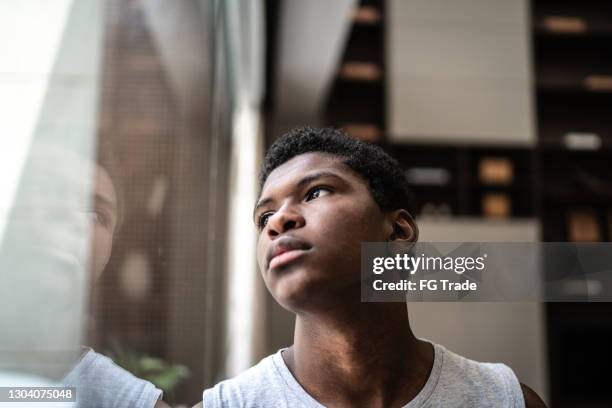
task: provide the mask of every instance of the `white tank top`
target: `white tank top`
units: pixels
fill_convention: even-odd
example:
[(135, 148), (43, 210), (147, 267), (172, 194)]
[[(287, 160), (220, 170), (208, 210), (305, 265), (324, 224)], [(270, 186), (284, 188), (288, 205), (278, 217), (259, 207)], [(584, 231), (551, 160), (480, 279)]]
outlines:
[[(403, 408), (430, 407), (492, 407), (525, 408), (521, 387), (513, 371), (505, 364), (481, 363), (460, 356), (434, 343), (435, 356), (431, 373), (424, 387), (414, 399)], [(281, 356), (283, 349), (263, 359), (260, 363), (234, 378), (222, 382), (203, 392), (203, 408), (232, 407), (284, 407), (325, 408), (307, 393), (292, 375)]]

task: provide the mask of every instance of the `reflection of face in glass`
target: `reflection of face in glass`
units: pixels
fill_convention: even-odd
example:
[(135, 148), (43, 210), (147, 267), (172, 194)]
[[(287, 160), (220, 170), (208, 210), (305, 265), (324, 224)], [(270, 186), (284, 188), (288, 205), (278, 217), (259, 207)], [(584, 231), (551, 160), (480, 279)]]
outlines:
[[(23, 368), (32, 366), (32, 372), (50, 376), (64, 374), (73, 362), (69, 355), (64, 361), (56, 351), (79, 352), (87, 311), (87, 301), (91, 286), (103, 271), (110, 257), (114, 235), (119, 219), (118, 193), (108, 171), (84, 156), (55, 146), (34, 146), (31, 151), (22, 172), (0, 245), (0, 274), (3, 283), (0, 287), (0, 327), (6, 328), (0, 336), (0, 350), (22, 350), (28, 353), (14, 354), (13, 361), (0, 355), (0, 362)], [(53, 352), (49, 358), (58, 363), (43, 365), (39, 353)]]
[(96, 166), (91, 203), (90, 218), (91, 222), (90, 226), (91, 244), (89, 268), (91, 275), (91, 283), (95, 282), (99, 277), (103, 271), (111, 255), (114, 233), (118, 224), (118, 204), (117, 193), (112, 181), (107, 171), (100, 166)]
[(9, 246), (14, 254), (22, 257), (21, 261), (40, 259), (51, 268), (63, 269), (67, 272), (72, 271), (89, 272), (85, 279), (92, 284), (97, 280), (103, 271), (110, 257), (114, 235), (119, 219), (118, 198), (117, 191), (108, 171), (99, 165), (74, 153), (55, 148), (44, 147), (34, 150), (27, 165), (21, 185), (10, 219), (11, 226), (5, 240), (5, 248)]

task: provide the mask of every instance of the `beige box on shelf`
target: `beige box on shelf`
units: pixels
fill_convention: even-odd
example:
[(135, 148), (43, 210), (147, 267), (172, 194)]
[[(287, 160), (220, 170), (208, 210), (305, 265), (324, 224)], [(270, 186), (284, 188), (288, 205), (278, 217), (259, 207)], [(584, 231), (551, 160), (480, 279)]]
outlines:
[(353, 13), (353, 22), (361, 24), (378, 24), (382, 19), (381, 13), (380, 13), (379, 9), (373, 6), (360, 6), (355, 9)]
[(376, 81), (380, 79), (382, 75), (381, 67), (376, 64), (367, 62), (346, 62), (341, 66), (339, 74), (341, 78), (352, 80), (363, 81)]
[(382, 132), (379, 126), (372, 124), (347, 123), (341, 126), (348, 135), (357, 139), (369, 142), (377, 142), (382, 140)]
[(601, 235), (596, 213), (591, 210), (575, 210), (569, 212), (567, 217), (568, 233), (568, 240), (575, 242), (592, 242), (601, 240)]
[(544, 25), (545, 29), (551, 32), (564, 33), (583, 33), (587, 31), (587, 26), (586, 22), (582, 19), (578, 17), (556, 16), (549, 16), (544, 19)]
[(479, 179), (482, 184), (511, 184), (514, 177), (514, 168), (513, 163), (509, 158), (488, 157), (480, 159), (479, 168)]
[(487, 217), (494, 218), (506, 218), (510, 216), (511, 212), (511, 200), (508, 194), (494, 192), (496, 193), (487, 193), (483, 195), (482, 200), (482, 207), (483, 215)]
[(585, 76), (584, 81), (585, 85), (589, 90), (607, 92), (612, 90), (612, 75), (590, 75), (586, 77)]

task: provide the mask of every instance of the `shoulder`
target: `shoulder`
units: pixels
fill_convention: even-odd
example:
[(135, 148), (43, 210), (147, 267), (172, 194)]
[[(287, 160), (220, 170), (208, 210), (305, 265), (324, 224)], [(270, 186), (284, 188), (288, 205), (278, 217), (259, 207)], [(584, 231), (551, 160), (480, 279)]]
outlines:
[(519, 382), (517, 377), (511, 368), (504, 364), (496, 363), (484, 363), (475, 361), (456, 354), (448, 350), (445, 350), (446, 361), (445, 362), (446, 367), (452, 372), (459, 370), (465, 374), (465, 379), (470, 388), (476, 390), (481, 394), (506, 395), (511, 406), (524, 406), (527, 408), (546, 408), (546, 406), (537, 393), (527, 386)]
[(442, 368), (438, 386), (445, 390), (444, 395), (464, 395), (466, 405), (480, 406), (484, 404), (497, 406), (524, 407), (523, 393), (519, 382), (512, 369), (504, 364), (498, 363), (479, 362), (459, 355), (441, 346), (435, 345), (443, 357)]
[(120, 367), (109, 358), (89, 349), (81, 359), (64, 379), (63, 383), (70, 386), (77, 386), (84, 401), (95, 403), (99, 407), (110, 406), (117, 401), (130, 401), (134, 406), (153, 407), (162, 396), (162, 391), (158, 389), (151, 383), (135, 376), (126, 370)]

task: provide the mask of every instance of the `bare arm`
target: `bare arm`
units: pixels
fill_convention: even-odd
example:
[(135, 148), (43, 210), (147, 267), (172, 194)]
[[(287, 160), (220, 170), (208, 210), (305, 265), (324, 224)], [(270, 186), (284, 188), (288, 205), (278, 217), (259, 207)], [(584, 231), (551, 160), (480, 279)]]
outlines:
[(170, 408), (170, 406), (168, 404), (161, 400), (158, 400), (154, 408)]
[(521, 387), (523, 394), (526, 408), (547, 408), (545, 404), (542, 400), (537, 393), (527, 386), (521, 383)]
[(192, 408), (203, 408), (203, 402), (199, 402), (199, 403), (193, 406)]

